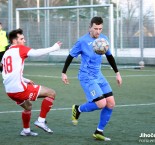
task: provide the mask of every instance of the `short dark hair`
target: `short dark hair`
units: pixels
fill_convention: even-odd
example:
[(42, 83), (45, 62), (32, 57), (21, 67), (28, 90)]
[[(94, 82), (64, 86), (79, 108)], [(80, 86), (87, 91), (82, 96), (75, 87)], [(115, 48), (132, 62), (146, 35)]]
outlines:
[(22, 35), (23, 34), (23, 30), (19, 28), (19, 29), (12, 30), (9, 34), (9, 39), (10, 43), (12, 43), (14, 38), (15, 39), (18, 37), (17, 34), (21, 34)]
[(94, 22), (97, 26), (98, 25), (103, 24), (103, 19), (100, 17), (95, 16), (95, 17), (92, 18), (90, 22), (90, 26), (91, 28)]

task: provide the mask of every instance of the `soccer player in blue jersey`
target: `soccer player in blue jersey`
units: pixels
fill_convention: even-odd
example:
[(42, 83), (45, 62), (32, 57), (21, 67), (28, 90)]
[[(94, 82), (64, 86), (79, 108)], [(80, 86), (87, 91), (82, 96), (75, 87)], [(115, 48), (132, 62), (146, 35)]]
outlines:
[[(74, 57), (81, 55), (81, 63), (79, 71), (78, 78), (83, 89), (85, 93), (87, 101), (86, 103), (79, 105), (73, 105), (72, 108), (72, 121), (74, 125), (77, 125), (79, 116), (80, 116), (80, 113), (85, 112), (90, 112), (96, 110), (101, 110), (100, 115), (100, 119), (97, 127), (96, 130), (93, 135), (94, 138), (100, 140), (112, 140), (109, 138), (104, 136), (103, 132), (105, 128), (105, 127), (109, 121), (112, 114), (112, 111), (115, 105), (115, 102), (111, 86), (103, 75), (101, 71), (102, 55), (96, 54), (93, 49), (92, 45), (93, 41), (97, 38), (105, 38), (108, 42), (107, 36), (101, 34), (103, 27), (103, 19), (100, 17), (93, 17), (91, 20), (89, 28), (89, 32), (80, 38), (78, 40), (72, 48), (65, 62), (62, 72), (62, 80), (65, 84), (69, 84), (69, 82), (66, 73), (68, 68)], [(122, 79), (116, 65), (115, 60), (109, 48), (108, 50), (105, 54), (106, 58), (116, 74), (116, 81), (120, 87), (122, 83)]]

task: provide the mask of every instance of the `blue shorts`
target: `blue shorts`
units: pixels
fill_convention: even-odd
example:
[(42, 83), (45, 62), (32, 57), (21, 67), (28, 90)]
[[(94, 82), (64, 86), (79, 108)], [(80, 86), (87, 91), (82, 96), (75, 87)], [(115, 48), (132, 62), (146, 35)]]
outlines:
[(80, 80), (81, 87), (82, 87), (86, 95), (86, 98), (88, 102), (92, 102), (95, 99), (105, 94), (112, 92), (112, 89), (110, 85), (107, 80), (106, 80), (104, 76), (100, 76), (96, 79), (86, 79)]

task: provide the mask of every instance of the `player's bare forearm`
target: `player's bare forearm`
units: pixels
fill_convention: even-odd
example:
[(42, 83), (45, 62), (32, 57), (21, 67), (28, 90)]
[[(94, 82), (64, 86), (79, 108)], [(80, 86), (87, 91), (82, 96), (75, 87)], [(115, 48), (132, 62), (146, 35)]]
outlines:
[(122, 84), (122, 78), (119, 71), (118, 73), (117, 71), (116, 75), (116, 79), (118, 86), (121, 86)]
[(62, 80), (64, 83), (65, 84), (69, 84), (68, 78), (66, 74), (64, 73), (62, 73)]
[(54, 51), (60, 50), (60, 48), (62, 44), (63, 43), (59, 41), (52, 46), (53, 47), (38, 49), (32, 49), (28, 52), (28, 56), (36, 57), (44, 55)]

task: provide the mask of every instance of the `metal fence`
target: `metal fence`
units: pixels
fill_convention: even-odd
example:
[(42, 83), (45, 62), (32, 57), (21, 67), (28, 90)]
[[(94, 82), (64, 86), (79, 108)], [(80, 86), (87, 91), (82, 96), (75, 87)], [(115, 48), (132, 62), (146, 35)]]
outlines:
[[(43, 61), (63, 61), (65, 57), (78, 38), (84, 34), (88, 31), (89, 24), (91, 17), (97, 15), (103, 17), (104, 21), (104, 25), (103, 32), (106, 35), (111, 39), (110, 13), (109, 7), (101, 7), (92, 9), (91, 4), (89, 8), (81, 8), (67, 9), (63, 10), (63, 7), (58, 9), (48, 10), (39, 10), (39, 21), (38, 18), (38, 10), (32, 11), (22, 11), (20, 14), (20, 26), (24, 31), (25, 36), (27, 41), (27, 45), (33, 48), (42, 48), (50, 46), (59, 40), (63, 42), (62, 50), (58, 52), (53, 53), (49, 56), (44, 57), (40, 57), (38, 60), (30, 58), (29, 61), (33, 60), (38, 61), (36, 60)], [(142, 59), (148, 65), (155, 65), (155, 48), (154, 17), (153, 15), (147, 16), (143, 21), (143, 26), (142, 30), (143, 34), (143, 48), (140, 47), (140, 31), (141, 33), (140, 26), (140, 16), (135, 17), (128, 20), (124, 17), (120, 15), (116, 17), (115, 13), (114, 11), (114, 16), (113, 23), (114, 27), (113, 31), (114, 39), (114, 54), (118, 64), (138, 64)], [(17, 20), (13, 19), (15, 25), (16, 21)], [(1, 17), (0, 21), (4, 21)], [(16, 28), (16, 25), (13, 26)]]

